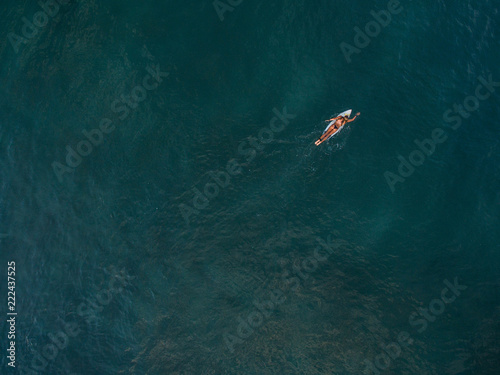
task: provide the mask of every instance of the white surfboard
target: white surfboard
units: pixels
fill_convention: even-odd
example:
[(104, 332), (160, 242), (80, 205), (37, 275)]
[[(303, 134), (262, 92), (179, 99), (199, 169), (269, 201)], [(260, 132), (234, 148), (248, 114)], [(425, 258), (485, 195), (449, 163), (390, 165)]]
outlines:
[[(346, 114), (349, 118), (352, 112), (352, 108), (348, 110), (343, 112), (336, 116), (336, 117), (341, 116), (346, 116)], [(335, 119), (334, 121), (332, 121), (328, 124), (323, 133), (323, 134), (327, 132), (327, 130), (335, 123)], [(332, 135), (333, 136), (337, 134), (344, 128), (345, 124), (343, 126)], [(328, 139), (331, 138), (330, 136)]]

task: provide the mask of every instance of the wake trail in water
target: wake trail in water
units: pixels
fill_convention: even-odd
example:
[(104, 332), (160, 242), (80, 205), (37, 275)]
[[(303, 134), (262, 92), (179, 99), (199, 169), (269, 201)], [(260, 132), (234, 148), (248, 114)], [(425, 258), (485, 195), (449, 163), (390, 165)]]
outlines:
[(335, 135), (327, 141), (318, 146), (314, 146), (314, 140), (316, 140), (318, 136), (317, 132), (312, 132), (309, 134), (297, 137), (296, 142), (299, 146), (296, 155), (299, 159), (296, 165), (300, 166), (307, 162), (310, 167), (314, 167), (314, 164), (321, 159), (323, 159), (325, 155), (332, 155), (344, 149), (351, 131), (351, 127), (347, 125), (348, 126), (337, 135)]
[(351, 127), (347, 126), (341, 132), (319, 146), (315, 146), (314, 142), (318, 137), (318, 131), (313, 131), (308, 134), (297, 136), (294, 141), (283, 141), (279, 143), (285, 144), (296, 145), (295, 152), (295, 157), (290, 159), (289, 163), (283, 170), (279, 177), (279, 181), (280, 185), (293, 183), (299, 178), (306, 178), (312, 180), (323, 178), (320, 172), (326, 166), (321, 162), (327, 159), (331, 160), (331, 156), (344, 149), (351, 131)]

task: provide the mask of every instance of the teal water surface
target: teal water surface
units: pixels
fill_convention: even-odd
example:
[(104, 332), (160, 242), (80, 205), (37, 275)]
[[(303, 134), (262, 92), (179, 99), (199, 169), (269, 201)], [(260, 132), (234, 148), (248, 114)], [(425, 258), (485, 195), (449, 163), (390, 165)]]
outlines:
[[(44, 20), (39, 3), (4, 1), (0, 11), (0, 240), (2, 317), (0, 342), (2, 374), (497, 374), (500, 366), (500, 242), (499, 7), (495, 1), (344, 1), (305, 0), (255, 1), (70, 1), (44, 6), (50, 15)], [(7, 261), (16, 263), (15, 369), (8, 358)], [(340, 134), (317, 148), (313, 145), (324, 129), (324, 121), (349, 108), (362, 114)], [(373, 34), (363, 48), (357, 29)], [(373, 10), (387, 26), (374, 26)]]

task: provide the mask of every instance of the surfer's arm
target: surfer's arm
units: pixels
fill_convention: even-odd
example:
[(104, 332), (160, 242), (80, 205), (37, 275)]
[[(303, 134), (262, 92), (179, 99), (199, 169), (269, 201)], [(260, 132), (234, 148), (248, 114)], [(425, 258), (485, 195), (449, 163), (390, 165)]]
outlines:
[(359, 111), (355, 116), (354, 118), (347, 120), (347, 123), (354, 121), (360, 114)]
[(340, 116), (337, 116), (337, 117), (327, 120), (324, 121), (327, 122), (328, 122), (336, 120), (340, 118)]

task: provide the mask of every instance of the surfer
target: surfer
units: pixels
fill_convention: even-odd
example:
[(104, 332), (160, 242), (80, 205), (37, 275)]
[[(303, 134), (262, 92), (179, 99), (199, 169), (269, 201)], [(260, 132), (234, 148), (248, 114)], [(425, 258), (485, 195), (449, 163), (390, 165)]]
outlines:
[(333, 122), (333, 123), (325, 132), (315, 143), (315, 145), (318, 145), (330, 138), (332, 136), (341, 128), (347, 123), (354, 121), (360, 114), (359, 111), (355, 116), (354, 118), (350, 119), (349, 120), (349, 115), (347, 114), (343, 116), (338, 116), (334, 118), (327, 120), (324, 121), (327, 122)]

